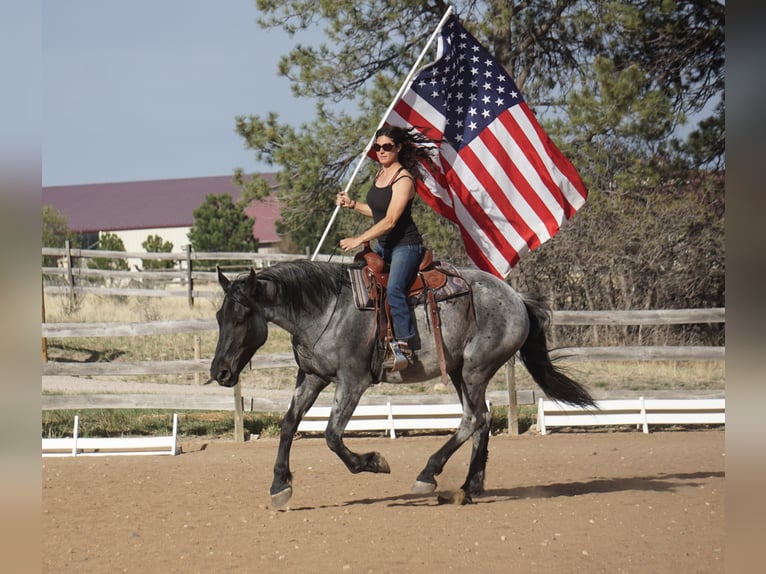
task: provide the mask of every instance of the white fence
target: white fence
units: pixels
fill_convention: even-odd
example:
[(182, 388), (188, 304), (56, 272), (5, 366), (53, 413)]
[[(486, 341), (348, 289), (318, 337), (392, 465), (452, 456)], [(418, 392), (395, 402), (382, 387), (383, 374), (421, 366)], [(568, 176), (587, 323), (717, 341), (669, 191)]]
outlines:
[(177, 437), (178, 423), (177, 414), (173, 414), (173, 428), (171, 436), (127, 437), (79, 437), (79, 416), (74, 416), (73, 437), (55, 438), (42, 438), (42, 457), (84, 456), (137, 455), (169, 455), (173, 456), (177, 454)]
[[(459, 426), (463, 413), (463, 408), (460, 403), (442, 404), (394, 404), (389, 400), (386, 404), (374, 405), (361, 405), (357, 406), (346, 428), (347, 431), (387, 431), (391, 439), (396, 438), (396, 431), (411, 430), (454, 430)], [(330, 406), (315, 406), (310, 408), (297, 427), (299, 432), (324, 432), (327, 426), (331, 410)], [(486, 404), (489, 411), (490, 404), (487, 400)]]
[(642, 428), (644, 433), (649, 433), (649, 425), (683, 425), (706, 424), (725, 424), (725, 398), (707, 399), (649, 399), (641, 397), (635, 399), (598, 401), (596, 409), (573, 406), (542, 398), (538, 399), (537, 422), (537, 429), (544, 436), (550, 427), (566, 427), (632, 425)]

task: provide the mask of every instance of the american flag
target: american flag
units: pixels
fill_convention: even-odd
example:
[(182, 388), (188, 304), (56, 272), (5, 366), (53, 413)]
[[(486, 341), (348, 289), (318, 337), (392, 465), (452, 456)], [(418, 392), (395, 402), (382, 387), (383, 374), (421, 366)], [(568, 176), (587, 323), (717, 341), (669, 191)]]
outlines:
[(574, 167), (543, 131), (511, 78), (483, 46), (461, 26), (457, 18), (452, 15), (440, 32), (437, 60), (418, 73), (384, 122), (389, 124), (415, 128), (433, 140), (445, 140), (439, 145), (438, 170), (417, 184), (417, 192), (435, 211), (458, 225), (469, 258), (479, 268), (505, 278), (522, 255), (536, 248), (558, 232), (564, 221), (569, 219), (585, 203), (587, 191)]

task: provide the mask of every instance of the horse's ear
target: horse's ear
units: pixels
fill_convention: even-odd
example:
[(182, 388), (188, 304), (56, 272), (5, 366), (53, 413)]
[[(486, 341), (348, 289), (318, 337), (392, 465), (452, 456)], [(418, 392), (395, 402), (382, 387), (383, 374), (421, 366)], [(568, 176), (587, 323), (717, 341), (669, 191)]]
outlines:
[(229, 287), (231, 283), (229, 279), (225, 276), (218, 265), (216, 265), (216, 269), (219, 283), (224, 291), (227, 292)]

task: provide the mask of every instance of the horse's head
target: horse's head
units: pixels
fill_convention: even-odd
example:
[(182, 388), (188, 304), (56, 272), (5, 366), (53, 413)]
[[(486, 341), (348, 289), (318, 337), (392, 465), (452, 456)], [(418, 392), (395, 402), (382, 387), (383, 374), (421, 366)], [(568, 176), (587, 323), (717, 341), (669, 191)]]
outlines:
[(268, 327), (259, 300), (268, 299), (270, 284), (266, 281), (259, 281), (252, 268), (248, 276), (231, 281), (217, 268), (218, 280), (225, 293), (224, 301), (216, 314), (219, 330), (218, 341), (210, 372), (211, 379), (226, 387), (232, 387), (237, 384), (241, 372), (255, 353), (267, 341)]

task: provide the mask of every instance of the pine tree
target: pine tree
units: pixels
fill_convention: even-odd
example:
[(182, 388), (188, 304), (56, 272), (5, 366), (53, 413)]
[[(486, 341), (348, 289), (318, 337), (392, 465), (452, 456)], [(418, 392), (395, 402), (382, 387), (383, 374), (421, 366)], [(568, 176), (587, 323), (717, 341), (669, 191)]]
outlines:
[[(192, 227), (188, 233), (188, 237), (194, 250), (200, 252), (256, 252), (259, 244), (253, 235), (253, 220), (246, 215), (243, 208), (235, 204), (229, 194), (210, 194), (205, 199), (203, 203), (193, 212), (194, 220)], [(199, 261), (200, 266), (212, 268), (219, 263), (222, 267), (229, 266), (242, 267), (243, 263), (239, 261)]]
[[(601, 2), (594, 0), (464, 1), (451, 2), (462, 22), (509, 72), (553, 141), (572, 160), (590, 191), (588, 201), (564, 230), (520, 262), (509, 280), (550, 294), (556, 307), (605, 309), (637, 305), (723, 305), (724, 152), (725, 4), (719, 0), (680, 1), (652, 0)], [(285, 205), (280, 233), (288, 233), (297, 250), (315, 246), (334, 208), (334, 193), (343, 188), (367, 142), (448, 4), (393, 1), (381, 12), (380, 2), (257, 0), (261, 27), (283, 27), (296, 38), (296, 47), (279, 62), (279, 73), (292, 81), (294, 95), (318, 100), (315, 122), (295, 128), (274, 115), (237, 117), (235, 127), (257, 158), (277, 167), (278, 197)], [(461, 261), (462, 246), (455, 228), (419, 203), (416, 217), (434, 251)], [(322, 249), (330, 253), (341, 237), (359, 232), (360, 218), (341, 212)], [(368, 160), (352, 186), (351, 197), (362, 197), (376, 168)], [(303, 29), (322, 26), (327, 42), (316, 47), (301, 43)], [(244, 184), (244, 193), (256, 193), (256, 186)]]

